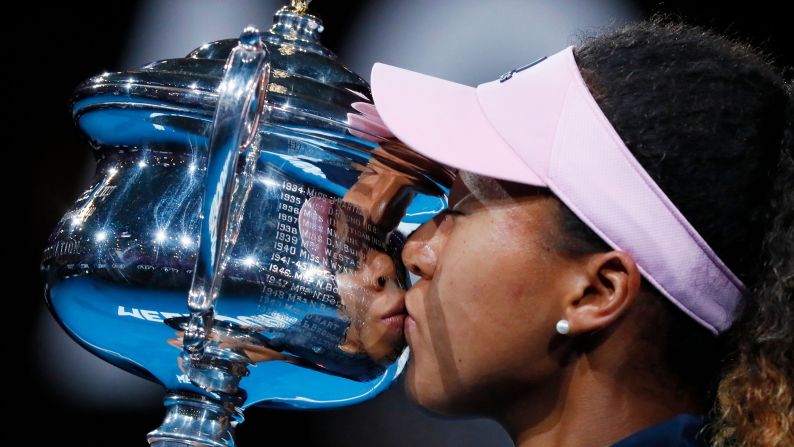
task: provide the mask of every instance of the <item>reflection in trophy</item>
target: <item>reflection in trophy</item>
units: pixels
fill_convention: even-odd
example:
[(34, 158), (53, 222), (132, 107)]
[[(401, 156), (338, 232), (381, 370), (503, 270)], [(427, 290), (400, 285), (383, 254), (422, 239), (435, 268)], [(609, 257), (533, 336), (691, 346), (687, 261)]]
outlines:
[(402, 331), (407, 274), (399, 259), (405, 232), (443, 210), (451, 172), (406, 149), (387, 132), (374, 109), (368, 85), (318, 42), (323, 23), (306, 10), (306, 1), (279, 9), (269, 32), (248, 27), (240, 37), (204, 44), (184, 58), (158, 61), (136, 70), (98, 75), (78, 86), (70, 103), (75, 121), (96, 152), (96, 179), (56, 225), (42, 259), (47, 305), (66, 332), (86, 349), (119, 367), (166, 387), (164, 424), (147, 435), (150, 445), (234, 446), (234, 427), (243, 421), (243, 409), (256, 405), (284, 408), (326, 408), (359, 403), (385, 390), (400, 373), (407, 357)]
[(405, 346), (403, 335), (403, 324), (405, 316), (404, 293), (407, 284), (403, 268), (387, 252), (371, 249), (367, 252), (359, 270), (339, 275), (340, 292), (343, 307), (350, 322), (342, 349), (350, 353), (363, 352), (373, 361), (382, 365), (394, 362)]

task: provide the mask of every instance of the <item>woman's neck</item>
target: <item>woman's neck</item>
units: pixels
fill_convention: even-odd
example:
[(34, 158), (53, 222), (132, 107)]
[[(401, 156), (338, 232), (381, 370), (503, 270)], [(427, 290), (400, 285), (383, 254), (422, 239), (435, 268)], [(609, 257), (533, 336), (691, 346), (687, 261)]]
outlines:
[(609, 355), (584, 354), (561, 370), (561, 374), (555, 375), (556, 384), (545, 384), (536, 392), (528, 392), (512, 403), (505, 413), (498, 418), (518, 447), (582, 447), (608, 446), (637, 431), (681, 413), (696, 413), (700, 411), (692, 396), (663, 384), (653, 374), (639, 368), (622, 368), (618, 371)]

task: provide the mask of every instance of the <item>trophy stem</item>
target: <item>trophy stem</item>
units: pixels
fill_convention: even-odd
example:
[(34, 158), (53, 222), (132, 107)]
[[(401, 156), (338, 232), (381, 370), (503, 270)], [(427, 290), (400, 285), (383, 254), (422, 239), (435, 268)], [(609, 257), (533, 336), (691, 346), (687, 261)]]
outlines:
[[(247, 398), (247, 392), (239, 387), (241, 379), (249, 374), (247, 367), (252, 362), (239, 348), (231, 347), (221, 348), (223, 343), (235, 346), (262, 345), (265, 339), (253, 331), (246, 331), (226, 321), (217, 321), (212, 326), (212, 333), (201, 357), (197, 359), (184, 350), (178, 360), (191, 384), (204, 390), (206, 394), (183, 390), (171, 391), (165, 396), (166, 416), (161, 426), (146, 436), (152, 447), (186, 446), (217, 447), (234, 447), (234, 428), (244, 420), (242, 407)], [(190, 324), (190, 317), (169, 318), (164, 322), (175, 329), (184, 331)]]
[(230, 402), (222, 402), (194, 393), (182, 391), (168, 393), (164, 399), (164, 404), (166, 408), (166, 416), (161, 426), (147, 435), (147, 440), (152, 447), (182, 447), (186, 446), (201, 447), (227, 447), (234, 446), (234, 427), (243, 421), (243, 410)]

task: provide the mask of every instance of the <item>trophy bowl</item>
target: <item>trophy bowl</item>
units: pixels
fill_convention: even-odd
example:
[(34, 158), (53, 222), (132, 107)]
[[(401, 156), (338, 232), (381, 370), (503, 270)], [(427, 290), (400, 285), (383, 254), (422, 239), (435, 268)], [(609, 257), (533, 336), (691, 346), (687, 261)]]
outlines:
[(157, 61), (135, 70), (97, 75), (78, 86), (70, 102), (75, 123), (91, 144), (97, 163), (93, 182), (55, 226), (41, 263), (47, 307), (65, 331), (83, 347), (108, 362), (165, 387), (166, 421), (147, 436), (150, 445), (234, 446), (233, 428), (243, 421), (243, 410), (251, 405), (296, 409), (327, 408), (359, 403), (381, 393), (398, 377), (409, 355), (403, 338), (404, 292), (410, 281), (399, 255), (407, 233), (443, 209), (452, 172), (408, 150), (388, 132), (376, 113), (367, 82), (338, 62), (335, 55), (320, 43), (321, 20), (307, 11), (304, 3), (296, 2), (278, 11), (269, 32), (247, 27), (238, 39), (219, 40), (199, 47), (184, 58)]

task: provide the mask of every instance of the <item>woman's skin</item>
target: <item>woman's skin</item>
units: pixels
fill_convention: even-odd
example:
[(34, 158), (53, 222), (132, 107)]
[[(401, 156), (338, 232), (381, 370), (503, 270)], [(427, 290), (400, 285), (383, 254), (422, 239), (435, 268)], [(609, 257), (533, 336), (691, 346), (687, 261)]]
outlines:
[[(502, 424), (518, 446), (606, 446), (648, 426), (684, 412), (696, 412), (692, 397), (665, 386), (649, 365), (655, 347), (640, 340), (642, 325), (647, 324), (640, 302), (648, 297), (641, 287), (641, 275), (631, 255), (617, 250), (587, 255), (568, 255), (557, 224), (558, 202), (545, 189), (459, 174), (450, 192), (450, 212), (438, 216), (412, 233), (402, 254), (405, 265), (421, 278), (406, 295), (406, 338), (413, 354), (406, 373), (406, 387), (411, 397), (424, 407), (443, 414), (489, 416)], [(567, 319), (572, 327), (568, 335), (559, 335), (554, 328), (559, 319)], [(573, 342), (585, 334), (595, 334), (586, 349)]]

